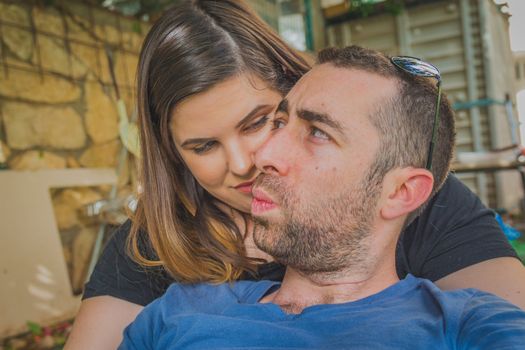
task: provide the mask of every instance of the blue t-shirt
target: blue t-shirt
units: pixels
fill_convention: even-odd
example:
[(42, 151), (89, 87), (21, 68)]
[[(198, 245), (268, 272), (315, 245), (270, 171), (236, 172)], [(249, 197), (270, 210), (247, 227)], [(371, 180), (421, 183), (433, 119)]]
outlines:
[(147, 306), (124, 332), (124, 340), (118, 349), (357, 349), (525, 349), (525, 312), (496, 296), (473, 289), (442, 291), (429, 281), (408, 275), (405, 279), (378, 293), (357, 301), (340, 304), (317, 305), (306, 308), (299, 314), (286, 314), (275, 304), (257, 302), (265, 295), (279, 288), (279, 283), (267, 281), (253, 282), (247, 281), (218, 285), (201, 284), (197, 285), (172, 285), (165, 295)]

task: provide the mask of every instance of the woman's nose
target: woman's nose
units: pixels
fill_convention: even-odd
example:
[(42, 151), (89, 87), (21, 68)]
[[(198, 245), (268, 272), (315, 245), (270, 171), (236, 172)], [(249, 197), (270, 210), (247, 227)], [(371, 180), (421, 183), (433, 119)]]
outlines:
[(253, 151), (249, 149), (238, 144), (232, 146), (229, 152), (229, 163), (230, 171), (237, 176), (242, 177), (247, 175), (251, 172), (254, 167), (253, 158)]

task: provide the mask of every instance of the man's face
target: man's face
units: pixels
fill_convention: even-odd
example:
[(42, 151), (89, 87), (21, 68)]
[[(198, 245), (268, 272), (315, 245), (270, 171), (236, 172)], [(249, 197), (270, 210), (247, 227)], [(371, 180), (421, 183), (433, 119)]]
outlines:
[(369, 173), (379, 147), (379, 134), (368, 118), (377, 108), (395, 93), (394, 82), (380, 76), (362, 71), (337, 68), (326, 63), (315, 67), (301, 79), (279, 106), (275, 118), (273, 135), (255, 155), (256, 166), (264, 172), (253, 187), (252, 213), (256, 222), (254, 237), (256, 244), (279, 261), (304, 272), (335, 272), (349, 267), (366, 257), (367, 251), (366, 240), (378, 215), (377, 203), (381, 190), (381, 181)]

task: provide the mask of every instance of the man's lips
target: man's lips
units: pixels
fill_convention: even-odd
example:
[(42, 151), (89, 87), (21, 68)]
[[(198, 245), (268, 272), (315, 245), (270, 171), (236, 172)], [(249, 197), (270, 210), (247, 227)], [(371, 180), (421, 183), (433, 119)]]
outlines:
[(253, 196), (251, 206), (251, 211), (252, 215), (259, 215), (263, 213), (276, 208), (277, 206), (273, 201), (270, 196), (269, 196), (262, 190), (258, 188), (254, 188), (252, 191)]
[(245, 182), (238, 185), (234, 187), (234, 188), (243, 193), (251, 193), (252, 191), (252, 186), (254, 181), (248, 181), (250, 182)]

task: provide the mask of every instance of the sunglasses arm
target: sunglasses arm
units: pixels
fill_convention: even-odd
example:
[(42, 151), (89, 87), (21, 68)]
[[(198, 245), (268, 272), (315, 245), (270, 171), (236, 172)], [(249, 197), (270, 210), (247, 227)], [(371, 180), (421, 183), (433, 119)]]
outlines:
[(434, 119), (434, 123), (432, 129), (432, 136), (430, 144), (427, 158), (427, 162), (426, 169), (428, 170), (432, 170), (432, 165), (433, 153), (436, 141), (437, 135), (437, 131), (439, 124), (440, 111), (441, 93), (441, 80), (438, 80), (437, 86), (438, 90), (437, 96), (436, 109)]

